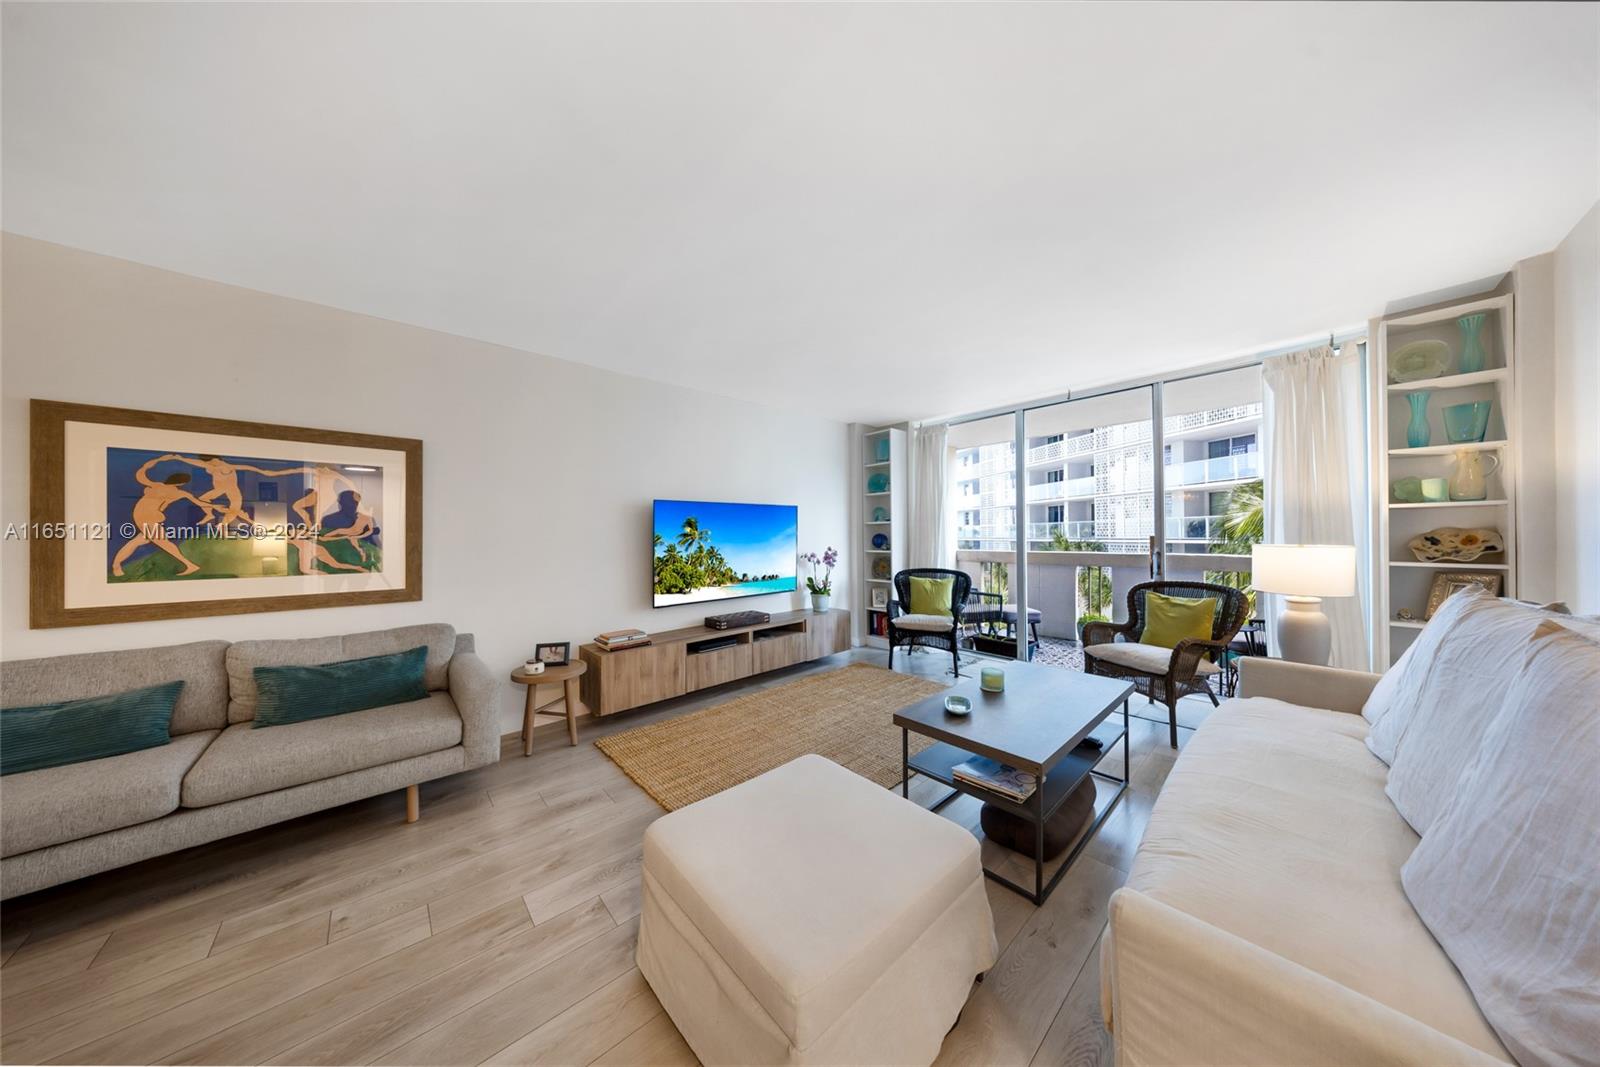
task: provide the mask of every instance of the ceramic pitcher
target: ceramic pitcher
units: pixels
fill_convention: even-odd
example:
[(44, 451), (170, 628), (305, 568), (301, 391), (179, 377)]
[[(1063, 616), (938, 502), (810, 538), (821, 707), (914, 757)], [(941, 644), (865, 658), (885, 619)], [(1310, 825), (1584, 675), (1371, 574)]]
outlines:
[(1449, 491), (1451, 500), (1481, 500), (1487, 497), (1487, 479), (1500, 468), (1500, 459), (1495, 453), (1463, 449), (1455, 453), (1455, 470), (1449, 481)]

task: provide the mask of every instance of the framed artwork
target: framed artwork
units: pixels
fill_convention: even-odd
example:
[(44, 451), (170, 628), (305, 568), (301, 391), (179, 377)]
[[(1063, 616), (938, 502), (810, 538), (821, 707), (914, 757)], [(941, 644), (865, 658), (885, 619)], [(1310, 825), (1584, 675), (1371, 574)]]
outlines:
[(419, 440), (37, 400), (31, 400), (30, 511), (30, 626), (41, 628), (420, 600), (422, 596), (422, 444)]
[(564, 665), (569, 662), (570, 642), (553, 642), (551, 643), (537, 643), (533, 659), (548, 666)]
[(873, 610), (886, 610), (888, 602), (888, 592), (887, 588), (879, 586), (871, 589), (871, 605)]
[(1470, 572), (1440, 572), (1433, 577), (1424, 618), (1429, 621), (1448, 597), (1464, 588), (1475, 586), (1481, 587), (1494, 596), (1501, 596), (1502, 576), (1496, 573)]

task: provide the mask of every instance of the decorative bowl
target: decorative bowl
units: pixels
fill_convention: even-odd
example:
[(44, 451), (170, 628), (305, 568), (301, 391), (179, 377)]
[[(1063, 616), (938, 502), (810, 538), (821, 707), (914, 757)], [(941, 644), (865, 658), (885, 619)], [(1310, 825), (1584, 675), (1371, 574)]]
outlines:
[(881, 533), (877, 533), (872, 536), (871, 541), (873, 548), (881, 550), (889, 548), (889, 540), (886, 534)]
[(1412, 539), (1407, 545), (1417, 560), (1423, 562), (1472, 562), (1487, 554), (1501, 553), (1505, 551), (1505, 541), (1499, 530), (1491, 528), (1477, 528), (1469, 529), (1446, 527), (1428, 531)]
[(1448, 369), (1450, 357), (1450, 346), (1442, 340), (1423, 339), (1410, 342), (1397, 349), (1390, 355), (1389, 374), (1391, 382), (1399, 384), (1441, 377)]
[(879, 493), (887, 491), (889, 486), (889, 478), (887, 474), (880, 472), (874, 474), (868, 479), (867, 488), (869, 493)]
[(1482, 441), (1486, 435), (1492, 400), (1445, 406), (1442, 411), (1446, 437), (1452, 443), (1466, 443)]
[(888, 559), (884, 557), (876, 557), (872, 563), (872, 577), (878, 579), (885, 579), (889, 578), (890, 563)]
[(1401, 503), (1420, 503), (1424, 500), (1420, 477), (1409, 476), (1396, 479), (1391, 486), (1393, 501)]
[(889, 511), (882, 506), (874, 508), (872, 521), (877, 522), (886, 522), (890, 521)]
[(949, 695), (944, 700), (944, 707), (947, 713), (958, 716), (965, 716), (971, 713), (972, 707), (971, 701), (967, 698), (959, 695)]

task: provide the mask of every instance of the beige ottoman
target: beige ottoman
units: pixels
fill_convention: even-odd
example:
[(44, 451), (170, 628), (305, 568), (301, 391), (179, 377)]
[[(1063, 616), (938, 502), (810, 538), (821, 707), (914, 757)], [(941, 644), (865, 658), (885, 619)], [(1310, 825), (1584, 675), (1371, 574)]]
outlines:
[(968, 831), (819, 756), (809, 755), (657, 820), (645, 834), (638, 966), (690, 1047), (705, 1064), (926, 1064), (933, 1061), (979, 975), (992, 965), (998, 951), (975, 838)]

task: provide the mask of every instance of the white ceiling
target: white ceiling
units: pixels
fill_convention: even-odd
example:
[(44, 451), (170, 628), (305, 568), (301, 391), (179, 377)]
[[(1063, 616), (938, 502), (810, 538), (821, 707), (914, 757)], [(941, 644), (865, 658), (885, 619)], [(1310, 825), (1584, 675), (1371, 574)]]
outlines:
[(1360, 322), (1396, 299), (1503, 272), (1518, 258), (1551, 249), (1600, 194), (1600, 8), (1589, 4), (1171, 5), (8, 5), (3, 26), (3, 223), (7, 230), (188, 273), (610, 368), (847, 419), (880, 420), (958, 412), (1151, 374)]

